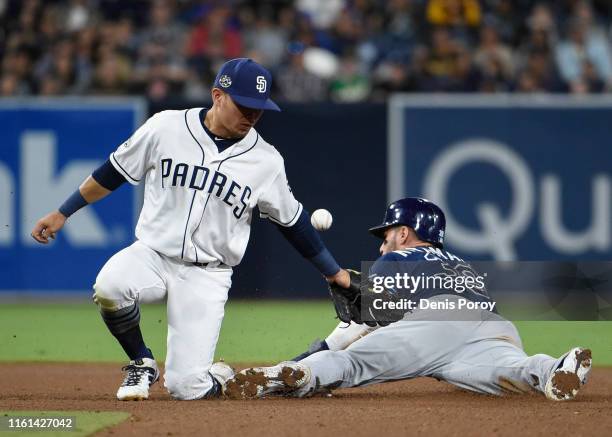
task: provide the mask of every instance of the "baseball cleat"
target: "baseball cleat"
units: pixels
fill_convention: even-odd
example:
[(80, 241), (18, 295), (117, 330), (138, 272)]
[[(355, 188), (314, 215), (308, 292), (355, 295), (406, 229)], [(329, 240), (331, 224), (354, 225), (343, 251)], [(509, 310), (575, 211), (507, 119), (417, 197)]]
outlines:
[(117, 399), (123, 401), (128, 401), (132, 400), (136, 401), (148, 399), (149, 393), (149, 387), (159, 379), (159, 372), (155, 359), (143, 358), (137, 360), (133, 360), (126, 366), (121, 369), (127, 372), (124, 380), (117, 392)]
[(587, 381), (592, 365), (592, 357), (591, 350), (577, 347), (570, 350), (563, 359), (563, 360), (556, 370), (554, 370), (545, 387), (545, 394), (548, 399), (556, 401), (562, 401), (574, 399), (580, 389)]
[(229, 399), (247, 399), (262, 398), (269, 394), (283, 395), (287, 395), (298, 390), (308, 384), (311, 376), (310, 370), (306, 365), (295, 362), (282, 362), (275, 366), (269, 367), (258, 367), (245, 369), (238, 373), (231, 379), (227, 381), (224, 393)]
[(221, 388), (221, 392), (225, 392), (226, 383), (235, 376), (235, 370), (230, 366), (223, 361), (219, 361), (211, 365), (209, 372), (212, 376), (219, 384)]

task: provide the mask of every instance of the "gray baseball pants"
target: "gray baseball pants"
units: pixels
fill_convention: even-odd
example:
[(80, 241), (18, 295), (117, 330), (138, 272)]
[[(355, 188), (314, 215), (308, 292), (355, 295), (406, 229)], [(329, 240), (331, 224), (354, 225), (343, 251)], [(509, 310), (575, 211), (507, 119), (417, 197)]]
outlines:
[[(402, 320), (378, 329), (353, 343), (344, 350), (318, 352), (300, 361), (310, 367), (312, 375), (309, 384), (295, 395), (307, 395), (321, 388), (353, 387), (426, 376), (430, 376), (468, 390), (495, 395), (514, 392), (544, 391), (547, 380), (561, 360), (542, 354), (528, 356), (523, 350), (519, 335), (514, 325), (501, 317), (485, 310), (471, 310), (461, 313), (455, 310), (447, 312), (439, 310), (419, 310), (409, 314)], [(454, 296), (437, 296), (436, 300), (454, 299)]]

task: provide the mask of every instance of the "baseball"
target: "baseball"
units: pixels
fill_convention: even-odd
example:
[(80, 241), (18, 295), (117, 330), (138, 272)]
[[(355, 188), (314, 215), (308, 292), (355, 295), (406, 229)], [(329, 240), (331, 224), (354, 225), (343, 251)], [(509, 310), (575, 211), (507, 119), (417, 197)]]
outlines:
[(325, 209), (316, 209), (312, 214), (311, 218), (311, 222), (314, 228), (319, 231), (326, 231), (331, 227), (333, 220), (331, 213)]

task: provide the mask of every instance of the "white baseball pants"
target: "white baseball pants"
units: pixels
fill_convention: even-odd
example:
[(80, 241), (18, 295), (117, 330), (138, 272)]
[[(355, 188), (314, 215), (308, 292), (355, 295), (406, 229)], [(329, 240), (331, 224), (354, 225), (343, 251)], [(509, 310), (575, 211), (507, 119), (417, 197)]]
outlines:
[(167, 298), (167, 310), (168, 326), (164, 384), (170, 394), (175, 398), (184, 400), (199, 399), (206, 395), (214, 384), (208, 372), (212, 363), (224, 314), (224, 307), (231, 284), (232, 267), (211, 265), (200, 267), (167, 257), (151, 249), (138, 241), (110, 258), (100, 272), (96, 280), (94, 297), (99, 305), (106, 310), (115, 311), (134, 304), (154, 302)]

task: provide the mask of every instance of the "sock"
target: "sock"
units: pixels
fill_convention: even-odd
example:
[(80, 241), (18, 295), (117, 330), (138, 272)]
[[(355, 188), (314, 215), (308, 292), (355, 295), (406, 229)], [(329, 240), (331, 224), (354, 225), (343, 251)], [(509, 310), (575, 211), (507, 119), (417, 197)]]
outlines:
[(119, 334), (113, 334), (120, 344), (125, 352), (131, 360), (136, 360), (140, 358), (147, 358), (154, 359), (153, 355), (150, 349), (147, 348), (144, 342), (141, 331), (139, 326), (135, 326), (127, 331)]
[(109, 330), (118, 341), (130, 359), (131, 360), (136, 360), (140, 358), (153, 358), (151, 351), (145, 345), (139, 325), (140, 317), (140, 312), (137, 303), (113, 312), (101, 310), (102, 317)]

